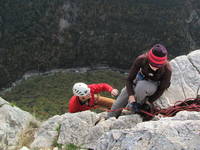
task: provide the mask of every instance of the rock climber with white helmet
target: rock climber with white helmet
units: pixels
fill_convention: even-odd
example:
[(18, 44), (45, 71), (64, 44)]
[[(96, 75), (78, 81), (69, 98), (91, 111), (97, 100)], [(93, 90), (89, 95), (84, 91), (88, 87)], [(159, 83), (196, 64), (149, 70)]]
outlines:
[(113, 87), (106, 83), (90, 84), (88, 85), (84, 83), (80, 82), (79, 83), (75, 83), (73, 86), (73, 92), (74, 96), (72, 96), (69, 102), (69, 112), (72, 113), (93, 109), (101, 107), (105, 107), (109, 109), (110, 109), (114, 101), (113, 100), (115, 99), (107, 98), (99, 98), (99, 97), (95, 95), (98, 94), (101, 92), (110, 92), (112, 96), (117, 96), (118, 94), (118, 90), (113, 88)]

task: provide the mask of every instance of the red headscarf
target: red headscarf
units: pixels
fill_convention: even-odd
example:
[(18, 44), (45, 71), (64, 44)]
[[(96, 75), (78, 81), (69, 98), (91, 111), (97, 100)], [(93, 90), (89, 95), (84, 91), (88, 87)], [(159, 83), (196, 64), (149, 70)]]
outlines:
[(149, 50), (148, 54), (148, 58), (151, 65), (155, 67), (159, 67), (158, 68), (164, 65), (167, 61), (167, 52), (166, 48), (162, 45), (161, 44), (157, 44), (155, 45)]

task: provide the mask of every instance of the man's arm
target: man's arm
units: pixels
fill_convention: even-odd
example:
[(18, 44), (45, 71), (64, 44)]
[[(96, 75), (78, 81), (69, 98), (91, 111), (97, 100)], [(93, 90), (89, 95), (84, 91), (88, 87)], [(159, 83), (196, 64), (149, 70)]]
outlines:
[(77, 102), (77, 97), (76, 96), (72, 96), (72, 97), (69, 102), (68, 108), (70, 113), (73, 113), (81, 111), (79, 109), (79, 104)]
[(170, 66), (169, 63), (166, 69), (166, 71), (160, 82), (160, 85), (159, 85), (157, 90), (153, 95), (149, 97), (149, 102), (153, 103), (156, 99), (157, 100), (161, 95), (162, 97), (163, 92), (168, 88), (169, 88), (170, 84), (172, 71)]
[(130, 69), (126, 84), (127, 91), (129, 96), (134, 96), (135, 92), (134, 94), (133, 86), (133, 82), (135, 79), (137, 75), (137, 74), (139, 71), (141, 67), (142, 63), (145, 58), (145, 57), (144, 53), (143, 55), (138, 56), (134, 62), (133, 63)]
[(106, 92), (106, 91), (111, 93), (111, 92), (113, 89), (114, 88), (110, 85), (106, 83), (100, 83), (98, 84), (90, 84), (89, 87), (93, 90), (95, 94), (98, 93), (102, 92)]

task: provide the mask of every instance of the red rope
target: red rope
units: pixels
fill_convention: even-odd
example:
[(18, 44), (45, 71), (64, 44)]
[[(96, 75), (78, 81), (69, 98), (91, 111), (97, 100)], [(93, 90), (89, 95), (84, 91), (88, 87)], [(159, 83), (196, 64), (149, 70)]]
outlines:
[[(160, 109), (162, 108), (156, 107), (154, 108), (153, 112), (148, 112), (144, 110), (141, 110), (139, 111), (147, 115), (148, 116), (153, 117), (159, 114), (160, 114), (164, 117), (170, 117), (174, 116), (177, 112), (182, 111), (196, 111), (200, 112), (200, 99), (190, 98), (189, 98), (182, 101), (178, 101), (173, 105), (175, 106), (171, 106), (165, 109)], [(120, 111), (125, 109), (126, 110), (130, 110), (127, 108), (118, 108), (120, 109), (106, 110), (107, 112)]]
[(178, 101), (173, 105), (175, 106), (171, 106), (165, 109), (155, 109), (153, 115), (149, 115), (147, 112), (142, 112), (150, 116), (161, 114), (165, 117), (170, 117), (174, 116), (177, 112), (182, 111), (200, 111), (200, 101), (199, 99), (191, 98), (187, 98), (189, 99), (185, 99), (184, 101)]

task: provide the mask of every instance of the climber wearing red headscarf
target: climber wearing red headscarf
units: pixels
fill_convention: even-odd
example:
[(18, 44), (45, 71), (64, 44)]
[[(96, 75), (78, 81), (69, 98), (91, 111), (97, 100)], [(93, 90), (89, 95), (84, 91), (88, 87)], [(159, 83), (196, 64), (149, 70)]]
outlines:
[[(152, 103), (162, 95), (166, 88), (167, 89), (170, 85), (170, 83), (172, 70), (167, 57), (168, 53), (166, 48), (163, 45), (159, 44), (155, 44), (148, 52), (141, 55), (136, 58), (132, 65), (127, 79), (126, 85), (127, 86), (122, 89), (120, 94), (115, 102), (112, 106), (111, 110), (114, 110), (128, 106), (134, 106), (133, 108), (137, 109), (137, 106), (140, 106), (146, 103), (150, 105)], [(119, 111), (112, 111), (108, 113), (108, 117), (117, 117), (121, 114), (121, 110)]]

